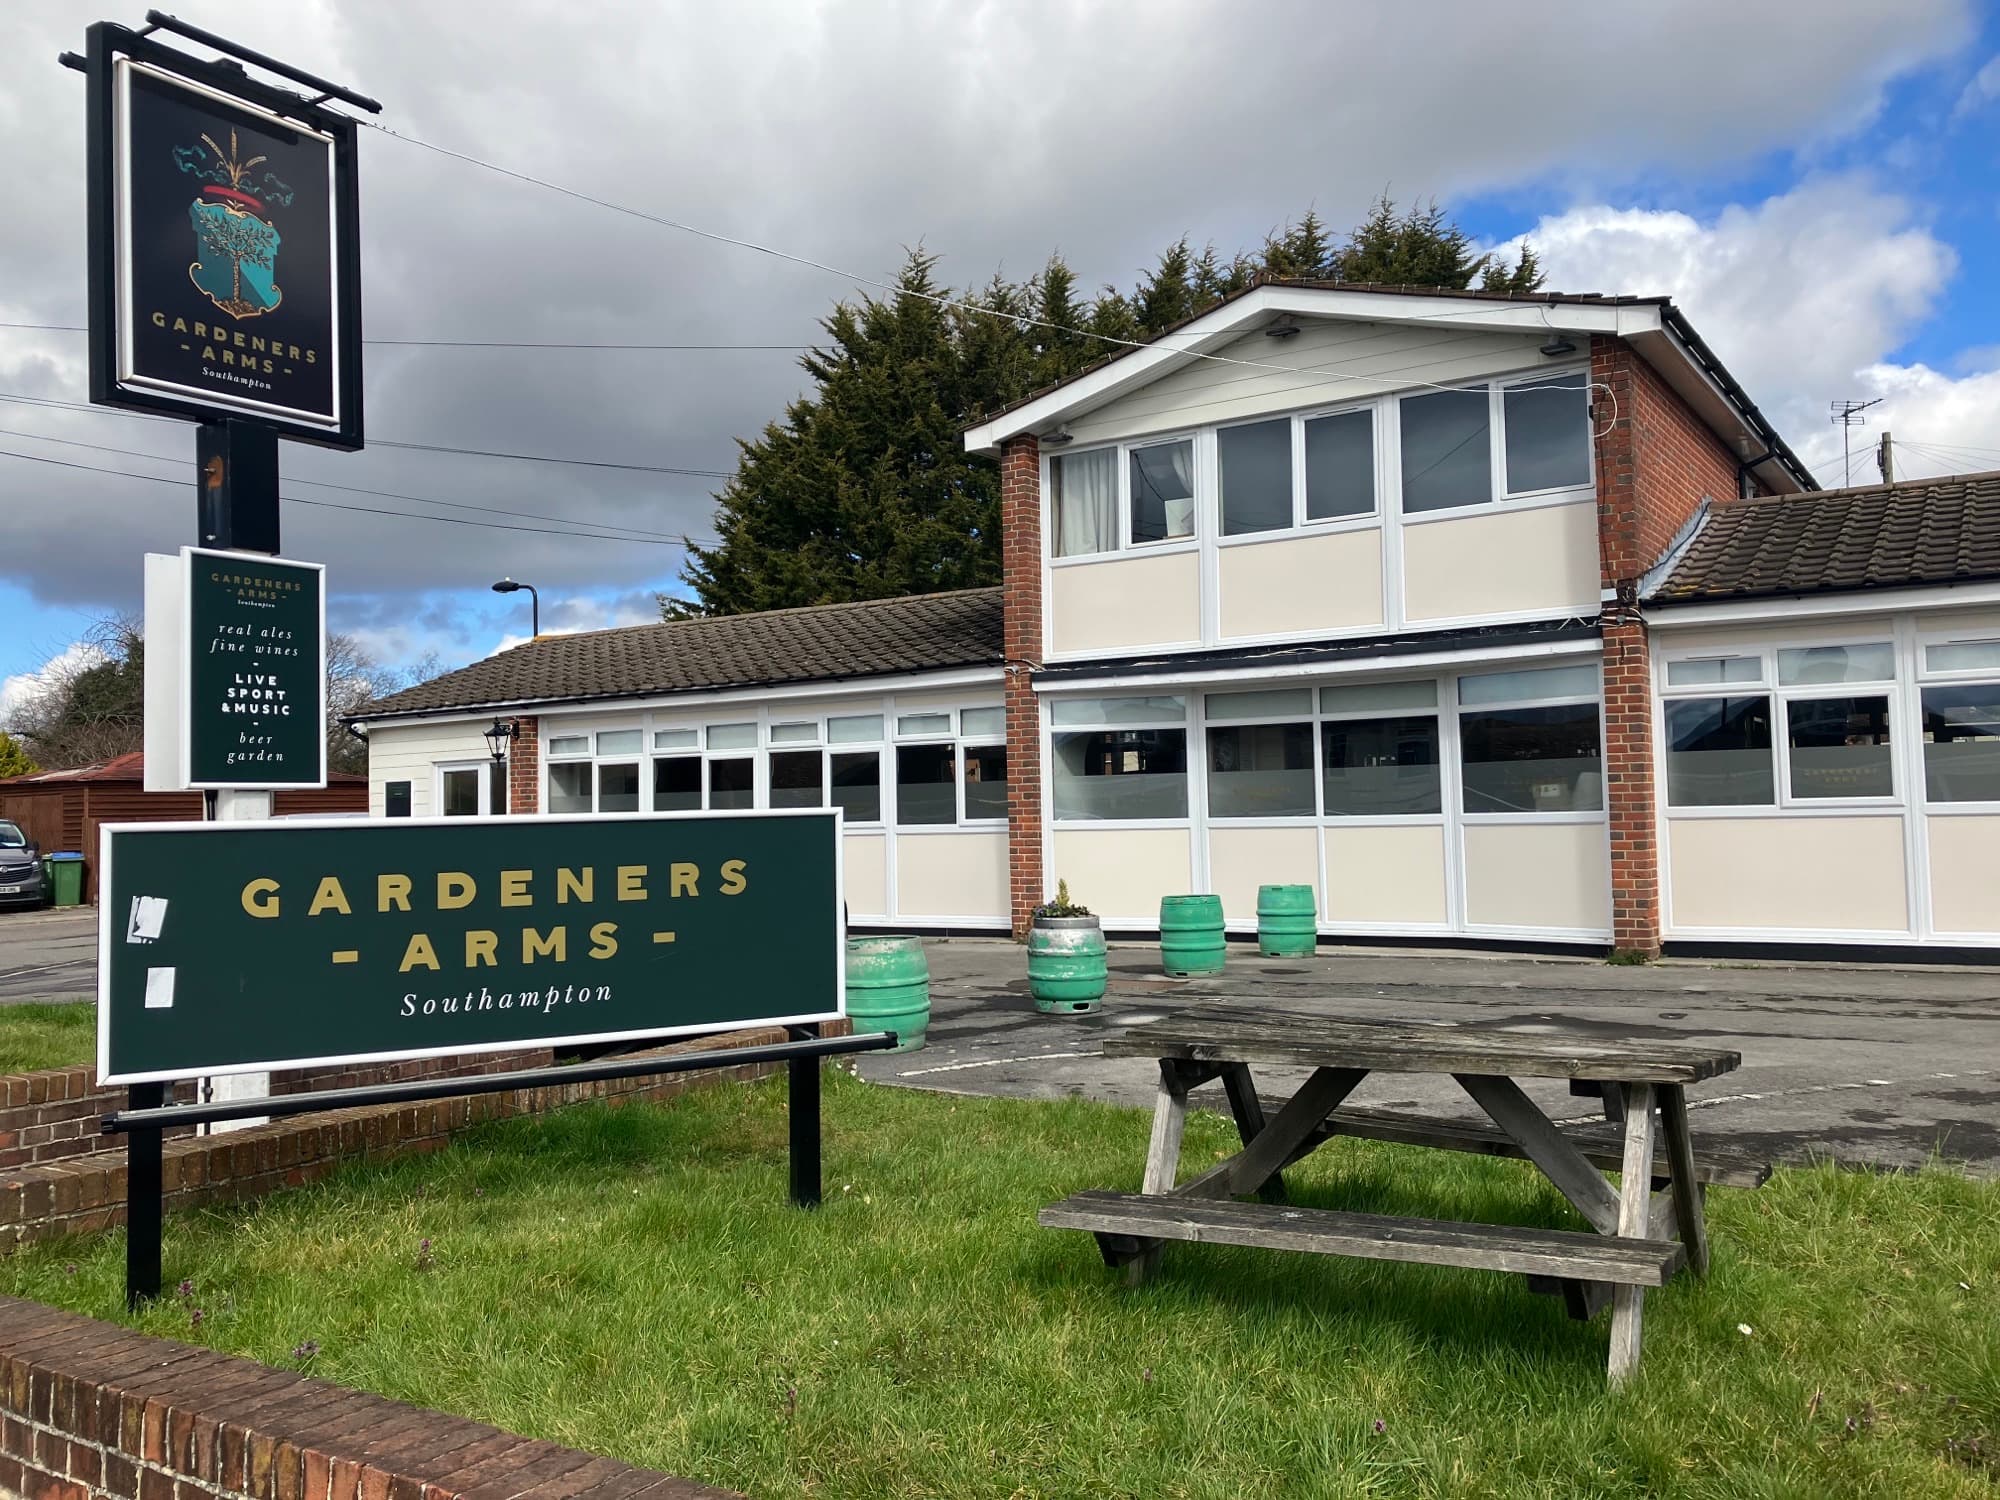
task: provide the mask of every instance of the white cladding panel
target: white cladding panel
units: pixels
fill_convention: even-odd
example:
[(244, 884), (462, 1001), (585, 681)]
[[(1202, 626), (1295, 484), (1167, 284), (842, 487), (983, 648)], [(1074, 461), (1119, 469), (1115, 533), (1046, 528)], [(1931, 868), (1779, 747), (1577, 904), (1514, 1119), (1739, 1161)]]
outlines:
[(1137, 555), (1116, 560), (1050, 568), (1049, 655), (1125, 650), (1167, 644), (1193, 644), (1200, 640), (1199, 556), (1192, 550), (1164, 554)]
[(1214, 823), (1209, 830), (1211, 889), (1221, 896), (1227, 922), (1256, 924), (1258, 886), (1265, 884), (1297, 884), (1318, 886), (1318, 856), (1316, 831), (1312, 828), (1234, 828)]
[(847, 834), (842, 841), (844, 896), (848, 906), (848, 919), (852, 922), (888, 917), (889, 912), (887, 889), (887, 837), (883, 834)]
[(1344, 827), (1335, 825), (1325, 829), (1325, 889), (1321, 921), (1342, 924), (1441, 925), (1448, 921), (1445, 831), (1441, 825)]
[(1479, 515), (1402, 527), (1406, 617), (1413, 622), (1495, 615), (1595, 615), (1601, 592), (1595, 505), (1588, 502), (1518, 508), (1501, 507)]
[(2000, 816), (1958, 815), (1927, 818), (1933, 927), (1940, 933), (1981, 935), (1989, 938), (2000, 934)]
[(1120, 827), (1114, 824), (1086, 829), (1058, 827), (1053, 834), (1052, 858), (1047, 866), (1051, 887), (1057, 877), (1067, 880), (1073, 897), (1113, 924), (1157, 926), (1161, 897), (1191, 891), (1190, 834), (1185, 828), (1159, 829)]
[(1007, 839), (1005, 832), (962, 832), (914, 834), (903, 831), (896, 840), (898, 918), (985, 918), (1003, 922), (1009, 919), (1009, 895)]
[(1426, 383), (1448, 383), (1536, 367), (1545, 334), (1496, 333), (1307, 318), (1298, 335), (1278, 341), (1253, 331), (1214, 352), (1225, 357), (1271, 367), (1257, 370), (1210, 360), (1191, 360), (1186, 366), (1067, 424), (1079, 443), (1146, 435), (1189, 423), (1222, 423), (1277, 412), (1336, 405)]
[(1381, 530), (1372, 528), (1246, 544), (1218, 548), (1220, 632), (1222, 639), (1344, 631), (1383, 625)]
[(1893, 814), (1872, 816), (1676, 818), (1669, 821), (1671, 872), (1671, 924), (1673, 929), (1743, 929), (1750, 935), (1789, 931), (1851, 935), (1908, 933), (1903, 817)]
[(1605, 825), (1598, 821), (1467, 825), (1464, 831), (1466, 922), (1471, 926), (1548, 929), (1608, 935), (1611, 926), (1609, 852)]
[(485, 720), (370, 727), (369, 737), (369, 816), (385, 817), (385, 786), (394, 780), (411, 782), (411, 815), (418, 818), (439, 815), (434, 799), (437, 764), (488, 761), (491, 753), (481, 733), (492, 721)]

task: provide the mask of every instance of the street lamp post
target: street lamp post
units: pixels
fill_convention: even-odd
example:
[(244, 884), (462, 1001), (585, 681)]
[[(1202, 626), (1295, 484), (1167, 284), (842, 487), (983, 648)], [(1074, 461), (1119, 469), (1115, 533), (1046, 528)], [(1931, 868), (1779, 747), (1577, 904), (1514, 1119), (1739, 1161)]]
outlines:
[(492, 585), (493, 592), (504, 594), (511, 594), (525, 589), (531, 594), (532, 622), (532, 636), (539, 638), (539, 600), (538, 593), (533, 585), (515, 581), (510, 578), (506, 578)]

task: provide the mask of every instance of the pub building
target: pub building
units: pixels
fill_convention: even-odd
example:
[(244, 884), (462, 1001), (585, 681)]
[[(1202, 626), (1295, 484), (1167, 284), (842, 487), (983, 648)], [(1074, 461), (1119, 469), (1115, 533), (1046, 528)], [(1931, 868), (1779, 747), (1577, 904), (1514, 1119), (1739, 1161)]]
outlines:
[[(384, 699), (363, 713), (375, 817), (843, 807), (846, 898), (854, 927), (1020, 933), (1059, 877), (1116, 932), (1156, 931), (1161, 896), (1219, 892), (1232, 931), (1251, 932), (1260, 883), (1310, 884), (1327, 940), (1467, 941), (1650, 952), (1787, 944), (1996, 950), (2000, 932), (2000, 473), (1824, 491), (1668, 298), (1460, 292), (1265, 281), (1146, 346), (1125, 351), (970, 428), (964, 441), (1002, 469), (1004, 582), (997, 588), (545, 637)], [(484, 737), (498, 722), (516, 731), (500, 774)]]

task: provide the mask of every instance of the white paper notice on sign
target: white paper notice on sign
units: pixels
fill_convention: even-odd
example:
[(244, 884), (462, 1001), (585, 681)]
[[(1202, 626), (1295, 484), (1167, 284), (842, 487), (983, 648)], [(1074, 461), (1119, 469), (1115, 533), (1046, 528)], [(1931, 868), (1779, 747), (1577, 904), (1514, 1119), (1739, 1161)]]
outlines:
[(148, 969), (143, 1008), (150, 1009), (172, 1008), (174, 1000), (176, 970), (172, 967)]
[(147, 943), (157, 940), (161, 935), (168, 904), (167, 898), (138, 896), (132, 899), (128, 925), (127, 941), (131, 943)]

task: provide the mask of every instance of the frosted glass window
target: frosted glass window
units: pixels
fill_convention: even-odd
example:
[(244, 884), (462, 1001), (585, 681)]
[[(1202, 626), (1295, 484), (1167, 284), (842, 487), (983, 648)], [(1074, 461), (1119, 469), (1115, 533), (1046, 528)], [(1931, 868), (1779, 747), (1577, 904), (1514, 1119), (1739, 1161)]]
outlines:
[(707, 745), (710, 750), (754, 749), (757, 744), (757, 726), (753, 723), (711, 725), (707, 731)]
[(635, 754), (641, 751), (643, 744), (642, 730), (599, 731), (595, 737), (597, 755), (614, 755)]
[(897, 775), (897, 822), (901, 825), (948, 825), (957, 823), (957, 798), (955, 782), (956, 747), (948, 743), (898, 746), (896, 753)]
[(1180, 729), (1123, 730), (1058, 733), (1052, 737), (1054, 814), (1058, 820), (1077, 821), (1162, 818), (1177, 819), (1187, 817), (1186, 732)]
[(1590, 424), (1586, 378), (1579, 372), (1503, 387), (1503, 428), (1507, 492), (1513, 494), (1587, 485), (1590, 477)]
[(871, 743), (881, 741), (884, 731), (884, 717), (879, 714), (829, 717), (826, 723), (829, 743)]
[(1498, 673), (1464, 677), (1459, 679), (1459, 697), (1461, 704), (1470, 705), (1576, 697), (1597, 698), (1599, 689), (1599, 671), (1595, 664), (1577, 666)]
[(778, 723), (771, 726), (770, 736), (772, 744), (816, 744), (819, 740), (819, 725), (815, 722), (798, 722)]
[(697, 749), (700, 743), (699, 731), (691, 728), (658, 730), (654, 734), (654, 750)]
[(1289, 417), (1276, 420), (1220, 429), (1216, 434), (1221, 488), (1222, 531), (1227, 536), (1286, 528), (1293, 525), (1292, 426)]
[(774, 752), (770, 758), (770, 779), (769, 806), (773, 808), (815, 808), (824, 805), (822, 754), (817, 750)]
[(1007, 752), (1003, 745), (967, 746), (963, 753), (964, 813), (966, 820), (1004, 820), (1007, 815)]
[(1855, 682), (1878, 682), (1892, 680), (1895, 674), (1893, 646), (1885, 643), (1781, 649), (1778, 653), (1778, 679), (1781, 686)]
[(1666, 677), (1669, 686), (1701, 686), (1735, 684), (1754, 684), (1763, 682), (1762, 658), (1753, 656), (1736, 656), (1672, 661), (1667, 664)]
[(1598, 710), (1594, 704), (1502, 709), (1462, 714), (1460, 724), (1463, 797), (1465, 813), (1537, 813), (1597, 811), (1603, 808), (1602, 764)]
[(1193, 442), (1185, 440), (1132, 450), (1129, 455), (1131, 503), (1131, 539), (1135, 544), (1192, 537), (1193, 533)]
[(698, 756), (685, 756), (655, 760), (653, 764), (653, 789), (652, 802), (654, 811), (696, 811), (702, 808), (702, 763)]
[(1927, 797), (1932, 802), (2000, 802), (2000, 684), (1970, 684), (1926, 688), (1922, 695), (1924, 751)]
[(1055, 556), (1061, 557), (1115, 551), (1118, 546), (1118, 452), (1114, 447), (1090, 452), (1059, 455), (1050, 462), (1051, 509), (1055, 530)]
[(1051, 722), (1056, 725), (1078, 725), (1123, 724), (1185, 720), (1186, 702), (1183, 697), (1122, 697), (1055, 701), (1051, 707)]
[(1793, 797), (1815, 799), (1886, 797), (1894, 794), (1887, 696), (1870, 696), (1796, 700), (1786, 703), (1790, 758), (1790, 789)]
[(1005, 734), (1005, 708), (964, 709), (961, 713), (961, 734), (967, 738), (1003, 738)]
[(1942, 643), (1926, 647), (1926, 663), (1929, 670), (1934, 672), (1983, 671), (1989, 670), (2000, 671), (2000, 640)]
[(1327, 816), (1393, 816), (1438, 814), (1442, 808), (1439, 760), (1439, 724), (1435, 714), (1378, 718), (1346, 719), (1322, 724), (1324, 809)]
[(1213, 727), (1207, 732), (1209, 812), (1214, 817), (1311, 817), (1316, 811), (1313, 781), (1313, 731), (1309, 722)]
[(1309, 715), (1312, 710), (1312, 697), (1310, 688), (1299, 688), (1207, 694), (1205, 701), (1205, 711), (1209, 717), (1220, 719), (1272, 717), (1291, 715)]
[(640, 810), (640, 768), (636, 762), (603, 764), (598, 770), (598, 800), (597, 811), (605, 813), (618, 812), (636, 812)]
[(552, 737), (549, 741), (549, 752), (551, 756), (585, 755), (589, 753), (590, 741), (588, 736), (580, 735)]
[(896, 728), (898, 736), (918, 737), (948, 735), (952, 733), (952, 715), (948, 712), (936, 713), (921, 713), (898, 715)]
[(1693, 807), (1754, 805), (1767, 806), (1776, 802), (1770, 697), (1758, 695), (1749, 697), (1694, 698), (1670, 701), (1665, 705), (1668, 799), (1670, 805)]
[(1400, 401), (1403, 511), (1424, 512), (1487, 503), (1493, 499), (1489, 442), (1490, 413), (1488, 393), (1483, 389), (1472, 391), (1445, 391), (1404, 398)]
[(1431, 679), (1408, 682), (1365, 683), (1325, 687), (1320, 690), (1320, 708), (1325, 713), (1376, 712), (1420, 708), (1434, 708), (1437, 703), (1437, 682)]
[(881, 818), (881, 752), (872, 750), (865, 752), (834, 752), (829, 755), (832, 789), (831, 804), (843, 809), (848, 822), (879, 822)]
[(1307, 520), (1326, 520), (1372, 513), (1375, 509), (1374, 413), (1359, 411), (1312, 419), (1304, 423), (1306, 498)]
[(587, 813), (593, 811), (593, 766), (588, 762), (553, 765), (549, 768), (550, 813)]
[(754, 760), (747, 758), (713, 759), (708, 764), (708, 807), (713, 811), (752, 809), (754, 805)]

